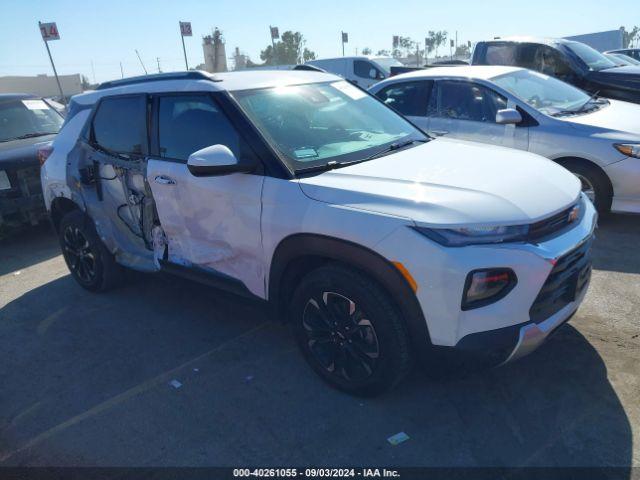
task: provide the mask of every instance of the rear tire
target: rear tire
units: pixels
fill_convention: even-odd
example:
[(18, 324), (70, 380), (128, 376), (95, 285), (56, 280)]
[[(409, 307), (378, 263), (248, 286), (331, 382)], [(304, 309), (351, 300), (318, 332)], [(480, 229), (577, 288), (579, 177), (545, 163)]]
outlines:
[(561, 161), (561, 165), (576, 175), (581, 182), (581, 189), (590, 199), (594, 204), (599, 213), (606, 213), (610, 211), (612, 202), (612, 189), (609, 181), (605, 174), (601, 172), (598, 168), (584, 161), (576, 160)]
[(412, 362), (409, 339), (405, 325), (390, 296), (374, 281), (358, 271), (336, 264), (329, 264), (309, 273), (296, 289), (290, 304), (290, 316), (296, 341), (307, 361), (320, 377), (334, 387), (355, 395), (372, 396), (392, 388), (401, 382), (410, 370)]
[(92, 220), (79, 209), (65, 214), (60, 223), (59, 230), (59, 240), (65, 261), (74, 279), (84, 288), (93, 292), (103, 292), (112, 288), (120, 281), (122, 273), (122, 267), (116, 263), (114, 257), (107, 249), (97, 234)]

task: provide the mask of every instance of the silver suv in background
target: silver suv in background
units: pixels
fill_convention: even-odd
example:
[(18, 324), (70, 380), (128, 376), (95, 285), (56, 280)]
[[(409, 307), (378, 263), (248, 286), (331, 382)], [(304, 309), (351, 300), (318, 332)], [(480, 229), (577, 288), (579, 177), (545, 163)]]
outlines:
[(448, 136), (458, 139), (487, 143), (525, 150), (545, 156), (564, 166), (578, 176), (582, 183), (582, 189), (594, 202), (599, 211), (640, 212), (640, 106), (632, 103), (606, 99), (591, 95), (555, 78), (526, 69), (502, 66), (470, 66), (451, 68), (443, 67), (403, 74), (377, 84), (371, 89), (383, 102), (399, 111), (432, 136)]

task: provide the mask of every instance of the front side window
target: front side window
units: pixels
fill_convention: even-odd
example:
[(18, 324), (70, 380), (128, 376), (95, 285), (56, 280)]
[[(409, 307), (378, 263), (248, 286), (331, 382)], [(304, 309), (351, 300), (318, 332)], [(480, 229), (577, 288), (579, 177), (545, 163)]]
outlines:
[(104, 98), (100, 102), (92, 123), (92, 141), (98, 147), (113, 153), (127, 156), (132, 155), (141, 155), (147, 153), (147, 118), (146, 97), (142, 95)]
[(532, 107), (544, 113), (552, 115), (556, 113), (577, 109), (584, 105), (590, 98), (585, 92), (555, 78), (532, 71), (520, 70), (495, 77), (491, 80), (496, 84), (522, 100)]
[(354, 63), (354, 74), (359, 77), (364, 78), (375, 79), (380, 78), (384, 78), (383, 74), (370, 62), (360, 60), (356, 60)]
[(0, 142), (5, 142), (18, 139), (35, 137), (58, 133), (63, 123), (63, 118), (42, 99), (20, 99), (0, 102)]
[(345, 81), (299, 85), (233, 92), (233, 96), (245, 113), (270, 144), (293, 170), (325, 164), (330, 161), (341, 163), (365, 160), (371, 155), (395, 143), (409, 140), (424, 141), (428, 138), (402, 117), (363, 91)]
[(566, 43), (566, 47), (578, 57), (590, 70), (597, 71), (616, 67), (616, 64), (601, 53), (587, 45), (579, 42)]
[(391, 85), (381, 90), (377, 95), (385, 104), (393, 108), (406, 116), (426, 116), (429, 97), (433, 81), (420, 81), (397, 83)]
[(483, 122), (495, 122), (497, 110), (507, 108), (507, 102), (506, 98), (483, 86), (469, 82), (447, 81), (438, 82), (438, 103), (437, 116), (449, 119)]
[(571, 74), (571, 69), (567, 62), (557, 50), (546, 45), (536, 44), (522, 44), (519, 50), (519, 66), (540, 72), (549, 75), (561, 77), (566, 76)]
[(191, 154), (203, 148), (218, 144), (225, 145), (235, 154), (237, 158), (241, 158), (239, 134), (211, 97), (205, 94), (185, 95), (167, 96), (159, 98), (159, 118), (158, 122), (159, 152), (162, 158), (181, 160), (187, 160)]

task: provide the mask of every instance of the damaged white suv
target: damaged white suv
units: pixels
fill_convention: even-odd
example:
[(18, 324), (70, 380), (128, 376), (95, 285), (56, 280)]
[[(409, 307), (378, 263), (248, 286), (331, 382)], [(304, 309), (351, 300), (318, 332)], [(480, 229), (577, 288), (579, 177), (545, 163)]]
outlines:
[(435, 370), (439, 358), (471, 358), (474, 364), (499, 364), (529, 353), (576, 311), (585, 294), (591, 272), (589, 252), (597, 215), (592, 205), (580, 192), (580, 183), (572, 174), (550, 161), (526, 152), (445, 139), (433, 140), (369, 94), (331, 74), (299, 71), (260, 71), (210, 75), (198, 72), (153, 75), (102, 84), (96, 91), (73, 97), (68, 117), (42, 168), (43, 191), (69, 269), (80, 285), (91, 291), (102, 291), (116, 284), (122, 266), (145, 271), (169, 271), (268, 303), (275, 317), (291, 323), (301, 350), (315, 371), (334, 386), (357, 394), (373, 394), (399, 383), (417, 357)]

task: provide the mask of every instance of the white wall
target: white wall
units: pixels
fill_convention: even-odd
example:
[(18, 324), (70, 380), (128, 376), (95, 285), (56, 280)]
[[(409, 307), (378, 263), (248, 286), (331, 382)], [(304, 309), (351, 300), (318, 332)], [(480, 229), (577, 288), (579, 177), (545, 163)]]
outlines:
[[(28, 93), (43, 97), (55, 97), (59, 96), (59, 90), (54, 76), (42, 75), (36, 76), (8, 76), (0, 77), (0, 93)], [(80, 74), (74, 74), (72, 75), (65, 75), (59, 76), (63, 91), (66, 97), (77, 94), (82, 92), (81, 78)]]

